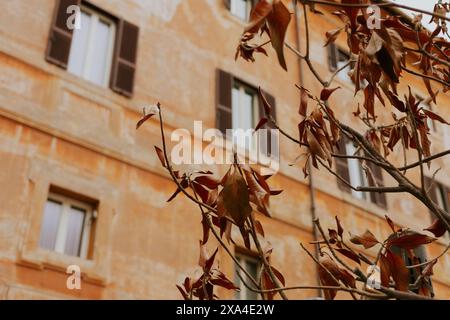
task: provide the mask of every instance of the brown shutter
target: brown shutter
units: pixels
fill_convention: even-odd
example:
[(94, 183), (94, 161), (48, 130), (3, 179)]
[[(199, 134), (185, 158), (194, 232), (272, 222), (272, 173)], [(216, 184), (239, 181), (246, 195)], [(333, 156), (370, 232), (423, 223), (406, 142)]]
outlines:
[[(345, 158), (336, 158), (335, 156), (336, 173), (341, 177), (349, 183), (350, 179), (348, 164), (348, 160)], [(346, 141), (345, 137), (342, 137), (339, 142), (339, 151), (338, 153), (342, 155), (346, 155), (346, 146), (345, 148)], [(350, 193), (351, 193), (351, 188), (343, 182), (338, 178), (337, 181), (339, 189), (345, 192)]]
[(233, 78), (230, 74), (226, 72), (221, 70), (217, 70), (217, 80), (216, 91), (217, 89), (216, 97), (217, 101), (216, 106), (216, 127), (221, 131), (224, 136), (226, 135), (226, 129), (232, 129), (232, 98)]
[[(268, 156), (272, 155), (272, 141), (273, 135), (269, 132), (267, 132), (267, 139), (266, 141), (262, 140), (262, 144), (260, 146), (262, 152)], [(262, 92), (267, 101), (272, 108), (271, 115), (275, 121), (276, 122), (277, 121), (276, 112), (276, 100), (273, 96), (268, 93), (263, 91), (264, 92)], [(266, 116), (263, 103), (261, 99), (259, 99), (259, 117), (256, 122), (258, 123), (261, 118), (266, 117)], [(272, 123), (268, 123), (262, 128), (267, 129), (274, 129), (275, 127)], [(278, 145), (273, 146), (277, 149), (278, 149)], [(267, 145), (263, 142), (266, 142), (267, 140)]]
[[(368, 167), (369, 167), (375, 181), (369, 181), (369, 186), (375, 187), (380, 186), (384, 186), (383, 176), (382, 173), (382, 169), (377, 165), (372, 162), (367, 162)], [(386, 195), (385, 193), (377, 192), (371, 192), (370, 195), (371, 201), (377, 205), (383, 208), (387, 208), (387, 204)]]
[(130, 98), (133, 94), (136, 66), (138, 45), (139, 31), (138, 27), (124, 20), (120, 20), (118, 24), (118, 31), (116, 37), (116, 45), (113, 60), (110, 85), (111, 89)]
[(338, 51), (337, 47), (334, 43), (330, 43), (327, 47), (328, 47), (328, 58), (329, 68), (331, 72), (335, 72), (337, 69), (338, 63), (337, 58), (338, 60)]
[(56, 3), (53, 17), (46, 52), (46, 60), (62, 68), (66, 69), (68, 64), (73, 32), (67, 26), (67, 21), (72, 13), (68, 14), (67, 12), (67, 8), (73, 5), (80, 5), (81, 0), (57, 0)]

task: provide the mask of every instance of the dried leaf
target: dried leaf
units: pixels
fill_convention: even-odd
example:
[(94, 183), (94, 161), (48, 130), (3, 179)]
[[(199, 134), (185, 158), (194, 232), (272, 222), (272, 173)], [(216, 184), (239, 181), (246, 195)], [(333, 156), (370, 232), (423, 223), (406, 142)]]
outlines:
[(406, 267), (405, 263), (401, 257), (393, 253), (389, 250), (386, 251), (386, 257), (389, 263), (389, 268), (393, 278), (395, 282), (395, 289), (402, 291), (407, 291), (409, 283), (409, 272)]
[(267, 124), (268, 120), (267, 118), (261, 118), (256, 127), (254, 131), (255, 132), (256, 132), (261, 128), (265, 126)]
[(335, 217), (337, 228), (338, 234), (341, 238), (343, 235), (343, 231), (344, 231), (339, 219), (338, 218), (336, 215)]
[(355, 244), (359, 245), (363, 245), (365, 249), (371, 248), (372, 247), (379, 243), (379, 242), (372, 233), (368, 230), (361, 236), (356, 236), (356, 235), (351, 237), (350, 241)]
[(432, 225), (425, 229), (422, 230), (427, 231), (428, 231), (432, 233), (438, 238), (444, 235), (446, 232), (447, 231), (444, 224), (441, 220), (437, 219), (435, 219), (432, 224)]
[(321, 92), (320, 99), (323, 101), (327, 101), (331, 95), (333, 93), (337, 90), (341, 88), (339, 87), (337, 87), (333, 89), (328, 88), (324, 88)]
[(255, 5), (250, 14), (249, 20), (249, 24), (247, 26), (244, 31), (246, 32), (253, 33), (258, 33), (260, 29), (265, 22), (265, 20), (272, 10), (272, 3), (269, 1), (265, 0), (261, 0)]
[(143, 116), (143, 118), (141, 118), (138, 122), (136, 126), (136, 130), (140, 128), (145, 122), (155, 115), (155, 113), (150, 113), (148, 114)]
[(168, 168), (167, 167), (163, 151), (158, 147), (156, 146), (155, 145), (155, 149), (159, 159), (161, 163), (164, 168)]
[(283, 69), (287, 71), (287, 67), (284, 54), (284, 44), (286, 32), (291, 19), (291, 14), (287, 8), (281, 0), (273, 0), (273, 8), (267, 18), (268, 25), (270, 33), (271, 43), (277, 54), (279, 62)]
[(308, 100), (309, 98), (308, 93), (306, 89), (302, 87), (300, 87), (300, 103), (299, 114), (305, 117), (306, 117), (308, 104)]
[(218, 210), (224, 214), (229, 215), (238, 226), (242, 226), (247, 218), (251, 213), (252, 209), (249, 203), (249, 192), (245, 180), (236, 168), (233, 166), (228, 173), (224, 186), (219, 195), (218, 204)]
[(357, 254), (347, 249), (341, 248), (336, 248), (338, 249), (334, 249), (337, 251), (348, 258), (354, 261), (360, 265), (361, 265), (361, 262)]
[(438, 121), (445, 124), (449, 125), (450, 123), (448, 123), (445, 119), (431, 111), (424, 109), (422, 110), (430, 119)]
[(335, 41), (338, 37), (342, 29), (343, 28), (340, 28), (336, 29), (329, 31), (326, 32), (326, 37), (327, 39), (325, 45), (324, 43), (324, 47), (328, 46), (330, 43), (334, 43)]
[(397, 246), (406, 249), (414, 249), (422, 245), (424, 245), (432, 242), (438, 239), (431, 237), (412, 231), (406, 231), (401, 235), (396, 238), (391, 239), (388, 243), (387, 242), (388, 247), (393, 246)]

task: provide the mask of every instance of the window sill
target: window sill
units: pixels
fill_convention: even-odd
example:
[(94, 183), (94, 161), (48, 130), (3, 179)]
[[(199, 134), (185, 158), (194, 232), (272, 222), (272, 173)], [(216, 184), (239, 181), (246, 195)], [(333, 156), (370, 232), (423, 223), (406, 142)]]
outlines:
[(103, 286), (107, 285), (107, 277), (97, 267), (94, 260), (86, 260), (78, 257), (70, 256), (46, 250), (37, 247), (35, 250), (23, 252), (17, 261), (17, 264), (23, 266), (33, 268), (39, 270), (49, 269), (57, 272), (66, 273), (67, 267), (71, 265), (76, 265), (80, 267), (82, 280), (92, 284)]
[(373, 203), (368, 200), (365, 200), (356, 198), (351, 194), (347, 193), (344, 191), (340, 190), (341, 196), (342, 199), (347, 203), (365, 211), (372, 213), (384, 219), (384, 216), (387, 212), (388, 208), (384, 208), (380, 207)]

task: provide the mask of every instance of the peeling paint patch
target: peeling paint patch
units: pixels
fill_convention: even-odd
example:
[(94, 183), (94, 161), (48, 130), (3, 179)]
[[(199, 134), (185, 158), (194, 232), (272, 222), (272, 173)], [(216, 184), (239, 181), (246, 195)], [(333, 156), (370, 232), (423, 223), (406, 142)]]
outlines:
[(176, 10), (178, 6), (181, 2), (181, 0), (166, 0), (162, 1), (139, 1), (139, 5), (145, 10), (145, 12), (155, 16), (161, 19), (166, 22), (169, 22), (174, 17)]

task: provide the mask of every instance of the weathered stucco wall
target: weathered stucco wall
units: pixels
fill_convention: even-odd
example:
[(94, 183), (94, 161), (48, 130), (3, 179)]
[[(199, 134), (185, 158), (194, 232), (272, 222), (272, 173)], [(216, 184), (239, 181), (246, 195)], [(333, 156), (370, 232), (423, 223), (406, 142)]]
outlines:
[[(221, 0), (148, 1), (138, 0), (94, 0), (90, 1), (113, 14), (124, 17), (141, 27), (134, 98), (130, 100), (115, 94), (111, 90), (93, 85), (46, 62), (44, 58), (54, 1), (44, 0), (28, 1), (20, 0), (3, 3), (0, 14), (0, 298), (13, 299), (43, 298), (144, 299), (180, 298), (175, 286), (197, 265), (198, 241), (201, 236), (200, 216), (195, 207), (181, 197), (170, 204), (165, 203), (175, 188), (162, 170), (152, 147), (160, 143), (158, 122), (151, 120), (137, 132), (135, 128), (143, 107), (159, 101), (163, 104), (168, 132), (173, 128), (192, 128), (193, 120), (203, 120), (204, 126), (213, 127), (215, 123), (215, 68), (221, 68), (257, 86), (261, 86), (277, 98), (277, 117), (282, 127), (296, 134), (297, 117), (299, 72), (296, 58), (287, 51), (288, 74), (279, 67), (272, 51), (270, 57), (258, 56), (255, 64), (234, 60), (235, 50), (243, 25), (226, 10)], [(289, 165), (300, 152), (286, 140), (281, 139), (282, 170), (271, 181), (272, 186), (286, 190), (272, 201), (273, 220), (262, 219), (268, 238), (274, 247), (273, 262), (285, 272), (287, 285), (316, 284), (315, 267), (298, 245), (312, 241), (309, 192), (300, 167)], [(100, 200), (93, 260), (87, 261), (43, 251), (37, 246), (43, 207), (51, 184)], [(388, 213), (398, 224), (420, 228), (429, 221), (428, 210), (409, 196), (388, 195), (388, 211), (342, 193), (337, 187), (335, 179), (324, 171), (314, 172), (317, 186), (317, 211), (324, 227), (334, 226), (334, 216), (338, 215), (348, 231), (359, 233), (369, 227), (377, 235), (388, 235), (383, 216)], [(338, 22), (312, 16), (312, 56), (321, 74), (328, 75), (326, 49), (322, 47), (325, 32), (335, 27)], [(331, 103), (337, 114), (350, 122), (351, 109), (356, 109), (351, 86), (341, 82), (342, 89), (333, 95)], [(434, 288), (438, 298), (450, 298), (450, 258), (447, 254), (435, 267)], [(71, 264), (79, 264), (85, 274), (81, 290), (67, 291), (65, 268)], [(448, 129), (440, 125), (434, 139), (433, 152), (449, 148)], [(431, 169), (442, 168), (436, 178), (447, 184), (450, 168), (446, 159), (440, 159)], [(320, 86), (303, 67), (303, 82), (314, 93), (319, 92)], [(450, 117), (449, 96), (440, 95), (438, 110), (446, 118)], [(219, 261), (231, 279), (235, 269), (222, 252)], [(407, 82), (425, 96), (422, 82), (409, 77)], [(435, 243), (427, 253), (431, 258), (443, 250), (443, 243)], [(293, 299), (315, 296), (315, 291), (288, 293)], [(293, 23), (288, 33), (288, 42), (295, 44), (295, 31)], [(417, 181), (417, 172), (411, 171), (410, 178)], [(391, 155), (401, 164), (402, 155)], [(221, 297), (230, 297), (228, 292), (220, 292)]]

